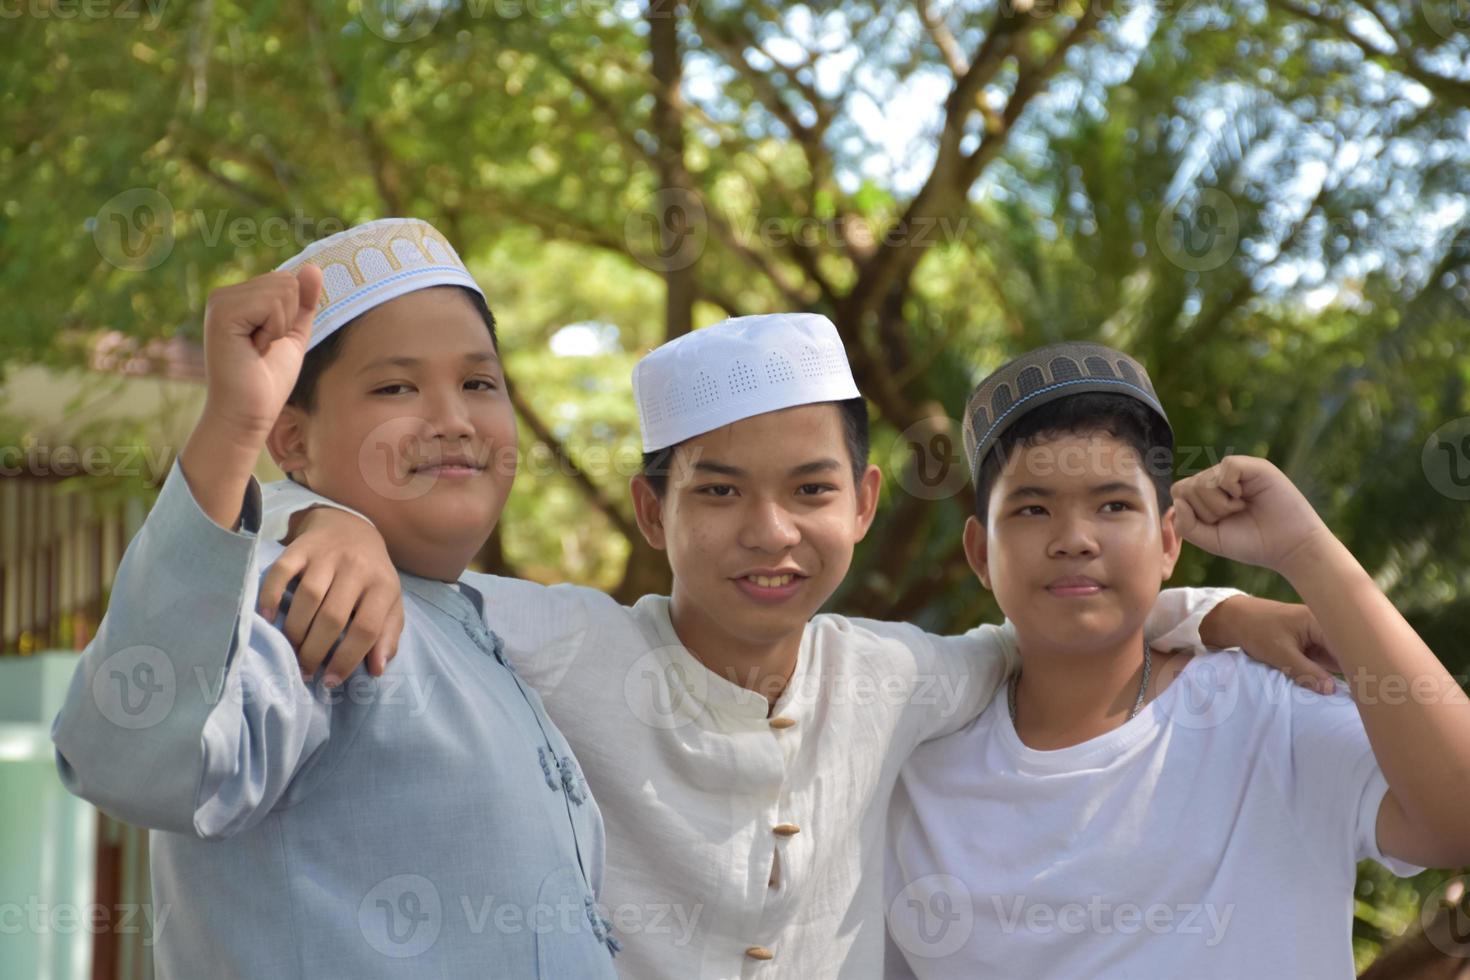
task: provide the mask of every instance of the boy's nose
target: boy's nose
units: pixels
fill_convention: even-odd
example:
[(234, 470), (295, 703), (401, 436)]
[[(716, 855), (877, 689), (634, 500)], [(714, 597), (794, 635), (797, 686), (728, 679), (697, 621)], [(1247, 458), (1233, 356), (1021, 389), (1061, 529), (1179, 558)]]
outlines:
[(1054, 557), (1092, 557), (1098, 553), (1098, 545), (1089, 522), (1078, 520), (1060, 522), (1056, 534), (1053, 538), (1049, 547), (1049, 554)]
[(801, 539), (790, 514), (774, 502), (759, 503), (753, 508), (742, 534), (741, 545), (759, 550), (780, 551), (792, 547)]
[(474, 433), (472, 417), (463, 398), (456, 395), (447, 395), (434, 399), (429, 420), (435, 436), (448, 439), (471, 438)]

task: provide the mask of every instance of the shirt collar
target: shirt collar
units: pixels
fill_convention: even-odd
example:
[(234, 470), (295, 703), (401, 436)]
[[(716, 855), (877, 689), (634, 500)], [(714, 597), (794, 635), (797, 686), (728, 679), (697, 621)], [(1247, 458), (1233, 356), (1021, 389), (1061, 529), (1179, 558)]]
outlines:
[(444, 613), (461, 622), (482, 622), (483, 600), (478, 591), (461, 581), (451, 582), (421, 577), (399, 570), (399, 578), (404, 589)]
[(773, 707), (766, 697), (734, 682), (707, 667), (684, 646), (673, 627), (670, 614), (670, 598), (650, 595), (639, 600), (638, 606), (645, 609), (672, 666), (678, 668), (664, 672), (668, 684), (680, 686), (683, 693), (709, 709), (722, 715), (764, 722), (771, 715), (781, 713), (784, 706), (792, 701), (811, 662), (811, 646), (813, 631), (809, 623), (804, 629), (795, 667), (782, 694)]

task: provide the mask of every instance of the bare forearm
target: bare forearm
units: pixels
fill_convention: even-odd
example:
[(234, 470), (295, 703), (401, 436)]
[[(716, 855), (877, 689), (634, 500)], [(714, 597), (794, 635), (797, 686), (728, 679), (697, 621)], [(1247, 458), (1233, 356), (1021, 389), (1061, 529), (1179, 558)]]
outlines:
[(212, 415), (206, 408), (180, 455), (180, 467), (191, 491), (202, 511), (221, 527), (232, 530), (238, 527), (242, 501), (264, 442), (264, 435), (245, 433)]
[(1470, 838), (1470, 698), (1344, 546), (1326, 531), (1297, 552), (1281, 571), (1316, 616), (1330, 648), (1342, 666), (1378, 762), (1399, 802), (1416, 822), (1449, 840)]

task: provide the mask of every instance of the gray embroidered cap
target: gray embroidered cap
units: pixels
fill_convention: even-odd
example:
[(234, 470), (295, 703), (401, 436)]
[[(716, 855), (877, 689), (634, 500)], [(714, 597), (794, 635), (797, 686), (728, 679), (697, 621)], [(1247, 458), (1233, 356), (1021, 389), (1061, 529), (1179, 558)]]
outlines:
[(1033, 349), (994, 371), (975, 388), (967, 402), (963, 426), (963, 437), (972, 480), (977, 484), (982, 461), (1004, 432), (1028, 411), (1057, 399), (1085, 392), (1115, 393), (1132, 397), (1150, 408), (1157, 416), (1172, 447), (1172, 428), (1144, 367), (1132, 357), (1108, 347), (1094, 343), (1066, 342)]

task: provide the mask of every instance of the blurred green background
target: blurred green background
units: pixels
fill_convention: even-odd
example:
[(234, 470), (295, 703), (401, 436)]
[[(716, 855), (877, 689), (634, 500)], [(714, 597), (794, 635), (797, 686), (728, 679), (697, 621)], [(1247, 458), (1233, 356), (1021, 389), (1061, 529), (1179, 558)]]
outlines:
[[(949, 631), (998, 615), (962, 561), (959, 531), (969, 506), (956, 422), (968, 386), (1003, 359), (1042, 342), (1089, 338), (1127, 349), (1147, 364), (1177, 428), (1181, 476), (1237, 451), (1269, 455), (1293, 477), (1459, 678), (1470, 674), (1470, 9), (1466, 0), (1068, 3), (1026, 0), (803, 4), (541, 0), (306, 1), (0, 0), (0, 440), (1, 648), (8, 657), (83, 646), (104, 607), (111, 569), (199, 407), (202, 312), (210, 290), (268, 270), (312, 240), (363, 220), (398, 214), (425, 217), (443, 230), (478, 275), (499, 320), (525, 449), (516, 491), (478, 566), (506, 574), (600, 585), (626, 599), (667, 587), (667, 567), (637, 536), (625, 487), (639, 457), (629, 372), (640, 353), (725, 316), (793, 309), (822, 311), (838, 323), (875, 422), (874, 460), (886, 470), (883, 510), (833, 608)], [(1416, 938), (1451, 874), (1402, 882), (1364, 868), (1357, 903), (1358, 962), (1374, 976), (1449, 977), (1466, 965)], [(1290, 599), (1279, 580), (1188, 551), (1174, 584), (1226, 584)], [(17, 854), (35, 847), (7, 798), (0, 841)]]

